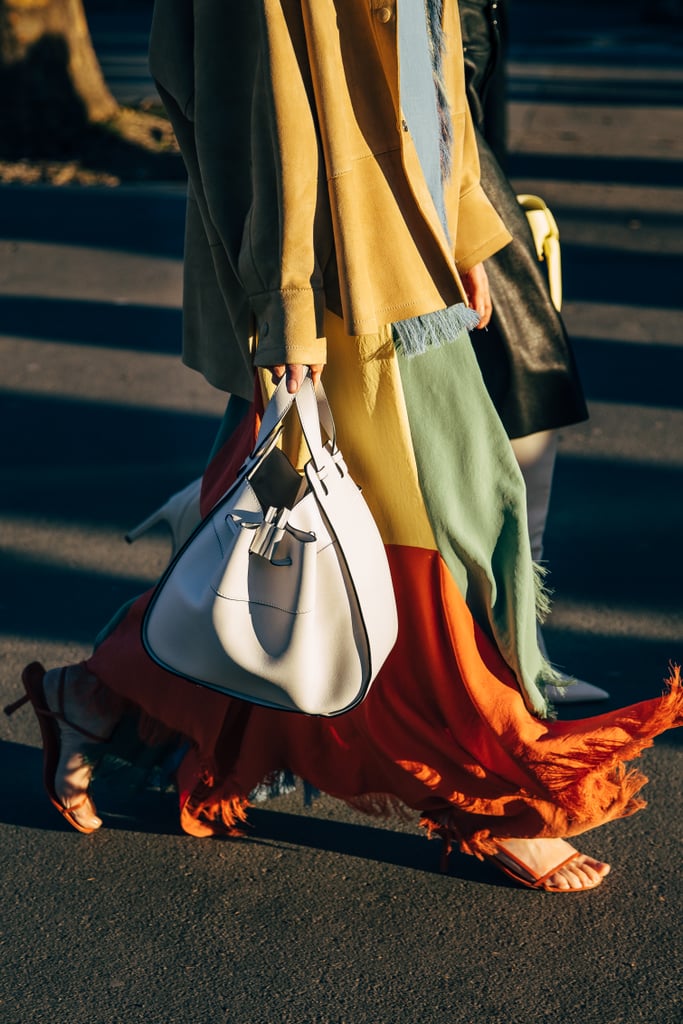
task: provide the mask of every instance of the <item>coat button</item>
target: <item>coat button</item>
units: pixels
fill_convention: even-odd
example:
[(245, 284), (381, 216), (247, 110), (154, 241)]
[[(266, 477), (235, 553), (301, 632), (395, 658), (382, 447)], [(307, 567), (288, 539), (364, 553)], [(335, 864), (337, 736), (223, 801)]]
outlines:
[(377, 14), (378, 20), (382, 23), (386, 24), (391, 20), (392, 16), (392, 12), (390, 8), (385, 6), (378, 9)]

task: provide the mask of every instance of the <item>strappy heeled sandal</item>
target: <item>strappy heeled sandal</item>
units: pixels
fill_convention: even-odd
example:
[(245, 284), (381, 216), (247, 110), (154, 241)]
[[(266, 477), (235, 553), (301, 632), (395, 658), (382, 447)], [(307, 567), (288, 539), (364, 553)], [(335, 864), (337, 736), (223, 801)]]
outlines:
[[(64, 693), (66, 668), (60, 670), (57, 692), (58, 710), (52, 710), (47, 703), (44, 686), (45, 670), (41, 663), (33, 662), (23, 670), (22, 681), (26, 692), (22, 697), (4, 709), (7, 715), (11, 715), (26, 703), (30, 703), (37, 717), (41, 732), (43, 748), (43, 783), (50, 801), (72, 827), (83, 834), (93, 834), (101, 825), (101, 820), (96, 816), (95, 807), (85, 787), (81, 801), (66, 807), (55, 789), (55, 780), (62, 750), (62, 729), (60, 723), (96, 743), (106, 742), (109, 737), (101, 737), (69, 721), (65, 716)], [(78, 820), (77, 813), (89, 804), (92, 809), (92, 825), (85, 824)], [(81, 767), (87, 767), (84, 759)]]
[[(566, 888), (550, 885), (549, 880), (564, 867), (576, 861), (584, 856), (578, 851), (574, 850), (565, 858), (561, 860), (545, 873), (538, 875), (532, 866), (526, 863), (501, 844), (499, 854), (483, 854), (485, 859), (517, 883), (527, 888), (558, 893), (571, 893), (582, 892), (593, 889), (600, 885), (604, 879), (604, 875), (577, 888), (570, 887)], [(514, 869), (513, 864), (519, 867), (519, 872)], [(501, 858), (500, 853), (505, 857), (505, 861)]]

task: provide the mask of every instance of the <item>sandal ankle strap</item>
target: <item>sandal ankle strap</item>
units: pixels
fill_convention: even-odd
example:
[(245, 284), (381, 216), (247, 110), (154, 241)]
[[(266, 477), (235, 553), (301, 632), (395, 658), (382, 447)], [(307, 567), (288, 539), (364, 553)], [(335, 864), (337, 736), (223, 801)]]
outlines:
[(66, 667), (60, 668), (57, 690), (57, 697), (58, 707), (56, 711), (51, 710), (46, 706), (45, 708), (35, 707), (36, 713), (48, 717), (58, 720), (82, 735), (98, 743), (107, 742), (111, 737), (102, 737), (97, 735), (85, 728), (72, 722), (66, 717), (64, 695), (66, 676)]

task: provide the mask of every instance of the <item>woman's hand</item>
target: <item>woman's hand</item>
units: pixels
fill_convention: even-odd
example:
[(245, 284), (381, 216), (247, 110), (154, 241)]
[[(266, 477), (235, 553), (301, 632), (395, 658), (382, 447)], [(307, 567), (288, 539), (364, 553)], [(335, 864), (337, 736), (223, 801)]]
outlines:
[(466, 272), (461, 272), (461, 278), (467, 297), (469, 307), (475, 310), (481, 317), (477, 329), (483, 329), (487, 327), (490, 321), (492, 313), (492, 304), (490, 295), (488, 279), (483, 263), (479, 263)]
[(307, 369), (310, 369), (314, 386), (320, 378), (323, 368), (323, 364), (317, 364), (309, 366), (301, 364), (288, 364), (269, 367), (274, 383), (278, 383), (285, 374), (287, 379), (286, 388), (289, 394), (293, 394), (297, 393), (305, 376)]

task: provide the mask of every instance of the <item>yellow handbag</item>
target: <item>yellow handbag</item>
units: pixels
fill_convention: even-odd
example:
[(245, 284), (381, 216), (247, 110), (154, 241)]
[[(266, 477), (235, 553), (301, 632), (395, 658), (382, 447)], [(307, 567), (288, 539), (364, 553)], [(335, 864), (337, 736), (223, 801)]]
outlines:
[(559, 313), (562, 303), (562, 275), (559, 230), (554, 217), (543, 199), (538, 196), (529, 194), (518, 194), (517, 199), (524, 210), (530, 227), (539, 261), (545, 261), (550, 295), (553, 304)]

